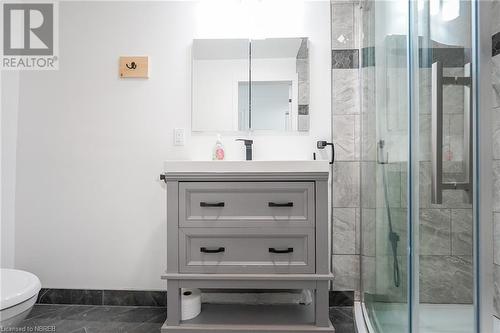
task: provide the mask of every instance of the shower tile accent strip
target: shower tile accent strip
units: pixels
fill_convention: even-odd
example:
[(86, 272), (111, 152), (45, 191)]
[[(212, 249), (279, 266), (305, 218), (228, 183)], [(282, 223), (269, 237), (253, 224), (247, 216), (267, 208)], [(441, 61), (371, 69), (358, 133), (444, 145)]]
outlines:
[(342, 50), (332, 50), (332, 69), (352, 69), (359, 68), (359, 49), (344, 49)]
[(375, 47), (365, 47), (361, 49), (361, 66), (362, 68), (371, 67), (375, 66)]
[[(420, 63), (420, 68), (430, 68), (432, 65), (432, 63), (438, 61), (442, 63), (444, 67), (462, 67), (471, 60), (467, 58), (468, 53), (469, 55), (471, 50), (457, 47), (433, 47), (432, 49), (424, 48), (419, 48), (420, 56), (419, 55)], [(432, 55), (432, 58), (427, 58), (422, 55), (426, 53)], [(428, 60), (426, 63), (424, 59)]]
[[(150, 291), (128, 290), (97, 290), (75, 289), (60, 289), (42, 288), (38, 296), (37, 303), (42, 304), (61, 304), (82, 305), (125, 306), (167, 307), (167, 291)], [(351, 291), (329, 291), (329, 306), (353, 306), (354, 300), (354, 293)], [(238, 290), (237, 292), (250, 292), (261, 293), (266, 291), (258, 290)], [(219, 290), (222, 292), (235, 292), (231, 290)], [(276, 290), (276, 292), (286, 292), (289, 290)], [(217, 290), (209, 290), (213, 292)]]
[(492, 55), (493, 57), (499, 54), (500, 54), (500, 31), (492, 36)]

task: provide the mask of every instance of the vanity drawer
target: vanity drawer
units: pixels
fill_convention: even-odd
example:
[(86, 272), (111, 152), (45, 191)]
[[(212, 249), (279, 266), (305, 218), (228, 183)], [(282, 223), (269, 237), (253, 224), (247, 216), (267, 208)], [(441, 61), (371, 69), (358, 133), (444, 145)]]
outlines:
[(270, 228), (266, 229), (258, 228), (213, 228), (209, 229), (193, 228), (179, 229), (179, 264), (181, 273), (315, 273), (315, 252), (314, 229), (310, 228), (296, 228), (290, 229)]
[(314, 227), (314, 182), (179, 182), (179, 222), (181, 227), (230, 227), (285, 226)]

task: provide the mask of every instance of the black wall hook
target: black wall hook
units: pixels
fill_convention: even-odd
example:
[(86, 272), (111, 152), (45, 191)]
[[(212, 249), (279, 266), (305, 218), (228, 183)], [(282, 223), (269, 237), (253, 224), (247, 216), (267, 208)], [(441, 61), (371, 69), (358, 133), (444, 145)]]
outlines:
[(130, 67), (128, 63), (127, 62), (126, 66), (128, 69), (132, 69), (133, 70), (137, 68), (137, 64), (133, 61), (130, 63)]

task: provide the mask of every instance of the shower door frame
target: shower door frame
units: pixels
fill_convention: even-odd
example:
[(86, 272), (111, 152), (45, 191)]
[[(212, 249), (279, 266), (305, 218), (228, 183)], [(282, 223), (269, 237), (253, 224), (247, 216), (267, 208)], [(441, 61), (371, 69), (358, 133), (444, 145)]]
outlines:
[(492, 0), (476, 0), (473, 9), (472, 21), (474, 46), (473, 59), (473, 77), (475, 77), (474, 104), (474, 125), (475, 150), (474, 154), (475, 162), (474, 180), (476, 185), (474, 195), (474, 215), (475, 219), (474, 228), (474, 251), (475, 301), (476, 331), (482, 333), (493, 332), (493, 297), (494, 293), (493, 274), (493, 226), (492, 197), (493, 189), (492, 182), (493, 178), (492, 167), (492, 143), (493, 139), (492, 126), (492, 91), (491, 68), (492, 44), (491, 24), (492, 20), (491, 11)]

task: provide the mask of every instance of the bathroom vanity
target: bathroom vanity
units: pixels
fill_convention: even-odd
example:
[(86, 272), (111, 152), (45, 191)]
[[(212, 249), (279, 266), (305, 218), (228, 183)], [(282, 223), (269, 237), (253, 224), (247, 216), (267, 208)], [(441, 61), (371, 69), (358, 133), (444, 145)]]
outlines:
[[(328, 176), (329, 166), (327, 161), (172, 161), (165, 163), (164, 178), (167, 190), (167, 236), (168, 240), (167, 269), (162, 278), (167, 280), (167, 320), (161, 332), (328, 332), (335, 332), (329, 320), (328, 301), (329, 281), (333, 278), (329, 265), (330, 260), (328, 234)], [(310, 289), (314, 298), (312, 304), (266, 305), (233, 305), (203, 304), (201, 314), (195, 319), (181, 321), (181, 288), (254, 289)]]

